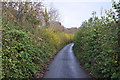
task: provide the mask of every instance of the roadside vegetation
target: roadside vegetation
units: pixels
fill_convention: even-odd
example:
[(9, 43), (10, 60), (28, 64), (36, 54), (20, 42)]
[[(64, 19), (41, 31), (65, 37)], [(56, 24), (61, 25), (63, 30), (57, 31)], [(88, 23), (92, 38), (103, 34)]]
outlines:
[[(54, 16), (55, 15), (50, 16), (48, 10), (42, 4), (42, 2), (2, 2), (2, 13), (4, 13), (0, 17), (2, 20), (2, 76), (0, 77), (5, 78), (34, 78), (36, 73), (39, 72), (40, 72), (39, 77), (41, 77), (43, 76), (43, 72), (42, 71), (49, 61), (62, 47), (72, 41), (72, 34), (70, 34), (63, 32), (58, 31), (50, 29), (48, 29), (49, 27), (49, 23), (50, 19), (51, 21)], [(54, 12), (51, 12), (52, 15), (52, 13), (54, 14)]]
[(120, 20), (120, 2), (118, 3), (113, 2), (113, 7), (116, 11), (116, 13), (113, 9), (106, 11), (106, 16), (101, 16), (101, 18), (98, 18), (95, 13), (94, 11), (93, 13), (93, 17), (92, 17), (88, 20), (84, 22), (83, 23), (79, 29), (76, 33), (74, 37), (74, 44), (75, 42), (74, 50), (75, 54), (79, 60), (80, 62), (91, 75), (96, 78), (120, 78)]

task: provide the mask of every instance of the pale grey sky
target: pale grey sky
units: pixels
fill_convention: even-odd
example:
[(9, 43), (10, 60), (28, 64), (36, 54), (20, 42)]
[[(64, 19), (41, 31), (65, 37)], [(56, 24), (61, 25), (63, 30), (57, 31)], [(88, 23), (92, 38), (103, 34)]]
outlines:
[(45, 6), (49, 8), (51, 4), (57, 9), (58, 9), (59, 12), (61, 16), (61, 22), (63, 26), (68, 28), (73, 27), (80, 27), (81, 23), (86, 20), (90, 18), (92, 15), (92, 11), (96, 11), (98, 16), (102, 15), (101, 14), (101, 10), (102, 8), (102, 12), (104, 16), (104, 10), (108, 10), (112, 8), (112, 4), (111, 0), (46, 0), (48, 1), (43, 1)]

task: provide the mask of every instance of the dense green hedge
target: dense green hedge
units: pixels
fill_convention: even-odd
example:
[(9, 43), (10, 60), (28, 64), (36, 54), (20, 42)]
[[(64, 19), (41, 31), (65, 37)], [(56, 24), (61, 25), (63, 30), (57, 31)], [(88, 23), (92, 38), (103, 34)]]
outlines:
[(98, 78), (120, 78), (120, 62), (118, 60), (119, 56), (118, 56), (120, 53), (118, 45), (118, 38), (117, 34), (119, 29), (116, 23), (111, 17), (112, 15), (109, 17), (103, 17), (100, 19), (96, 17), (95, 18), (91, 18), (87, 21), (84, 22), (76, 34), (75, 33), (74, 40), (75, 45), (74, 48), (75, 54), (78, 58), (80, 62), (90, 73), (93, 77)]
[[(39, 28), (35, 34), (31, 34), (28, 30), (27, 32), (22, 30), (20, 30), (19, 26), (12, 26), (4, 24), (5, 28), (4, 26), (3, 35), (2, 33), (3, 37), (2, 43), (3, 41), (2, 54), (3, 72), (3, 78), (29, 78), (34, 77), (33, 75), (37, 72), (42, 70), (44, 67), (48, 62), (52, 56), (54, 56), (57, 51), (70, 41), (71, 40), (66, 38), (68, 37), (64, 34), (66, 33), (56, 32), (52, 31), (48, 29)], [(69, 36), (72, 36), (68, 34), (66, 34)]]
[[(2, 20), (2, 62), (2, 66), (0, 63), (0, 70), (2, 67), (2, 78), (17, 78), (15, 79), (24, 78), (29, 78), (36, 77), (36, 76), (36, 72), (37, 73), (39, 73), (39, 76), (37, 76), (38, 77), (42, 77), (43, 75), (43, 71), (46, 66), (52, 57), (65, 45), (71, 41), (72, 35), (61, 32), (49, 30), (48, 28), (44, 28), (47, 26), (45, 26), (49, 20), (48, 18), (46, 22), (46, 17), (48, 17), (48, 12), (44, 10), (43, 6), (41, 2), (32, 2), (34, 3), (28, 2), (3, 2), (2, 5), (2, 11), (4, 13), (0, 17)], [(37, 27), (40, 26), (42, 27)], [(1, 79), (1, 75), (0, 77)]]

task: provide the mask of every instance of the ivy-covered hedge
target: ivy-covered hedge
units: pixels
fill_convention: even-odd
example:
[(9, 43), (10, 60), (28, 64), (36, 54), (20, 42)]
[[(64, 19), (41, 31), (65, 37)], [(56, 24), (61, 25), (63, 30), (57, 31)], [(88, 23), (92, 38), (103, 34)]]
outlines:
[(5, 78), (30, 78), (34, 77), (33, 75), (37, 72), (42, 70), (44, 67), (48, 62), (53, 55), (55, 55), (56, 52), (71, 40), (71, 39), (66, 38), (69, 37), (67, 36), (71, 37), (71, 35), (63, 33), (51, 31), (51, 30), (44, 28), (46, 29), (40, 28), (38, 29), (36, 34), (32, 34), (28, 31), (26, 32), (22, 30), (19, 30), (19, 26), (14, 26), (6, 25), (6, 23), (3, 32), (3, 36), (2, 41), (3, 45), (2, 50), (2, 56), (3, 72), (2, 77)]
[(103, 17), (100, 19), (96, 17), (95, 18), (91, 18), (87, 21), (83, 23), (79, 30), (76, 33), (74, 37), (74, 44), (75, 42), (74, 50), (75, 54), (78, 58), (80, 62), (90, 73), (93, 77), (98, 78), (120, 78), (120, 62), (118, 58), (120, 53), (118, 45), (118, 34), (117, 34), (119, 29), (117, 24), (114, 20), (114, 18), (111, 18), (112, 14), (110, 14), (110, 17)]

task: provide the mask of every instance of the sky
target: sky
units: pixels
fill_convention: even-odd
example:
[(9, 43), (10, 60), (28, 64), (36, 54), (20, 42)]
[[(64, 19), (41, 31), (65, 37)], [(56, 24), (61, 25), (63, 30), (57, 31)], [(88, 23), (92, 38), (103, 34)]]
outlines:
[[(91, 16), (92, 18), (92, 12), (95, 11), (96, 11), (97, 15), (96, 13), (97, 16), (105, 15), (104, 12), (106, 10), (108, 10), (112, 8), (112, 1), (110, 0), (44, 0), (43, 2), (45, 6), (46, 7), (50, 8), (51, 5), (57, 9), (61, 17), (61, 20), (60, 20), (63, 26), (67, 28), (76, 27), (81, 27), (79, 26), (83, 23), (82, 22), (90, 18)], [(115, 0), (118, 1), (120, 0)], [(101, 13), (102, 11), (102, 15)]]

